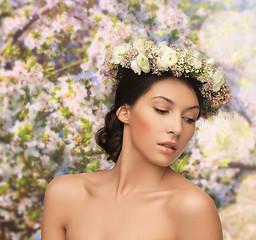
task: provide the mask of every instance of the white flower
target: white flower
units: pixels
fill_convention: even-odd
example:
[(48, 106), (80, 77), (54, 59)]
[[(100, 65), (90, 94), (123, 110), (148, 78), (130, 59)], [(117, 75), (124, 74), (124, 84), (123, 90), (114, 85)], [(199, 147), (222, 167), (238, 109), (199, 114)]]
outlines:
[(143, 53), (145, 51), (144, 47), (145, 41), (144, 39), (140, 39), (136, 40), (133, 44), (133, 46), (137, 49), (139, 53)]
[(174, 49), (170, 48), (165, 50), (169, 50), (163, 53), (162, 57), (157, 59), (157, 63), (159, 70), (168, 70), (168, 68), (172, 66), (177, 62), (177, 58), (176, 51)]
[(164, 53), (165, 52), (167, 52), (173, 49), (169, 47), (168, 47), (166, 43), (167, 42), (160, 42), (158, 46), (159, 46), (160, 50), (160, 51)]
[(140, 67), (143, 72), (148, 73), (150, 70), (150, 65), (147, 58), (144, 54), (139, 54), (136, 58), (137, 65)]
[(137, 59), (131, 61), (131, 68), (134, 72), (135, 73), (139, 75), (141, 74), (141, 69), (138, 65), (136, 60)]
[(219, 70), (216, 70), (212, 76), (213, 84), (213, 91), (217, 92), (218, 91), (219, 91), (221, 86), (224, 84), (225, 80), (225, 76), (223, 72), (224, 71), (217, 69)]
[(163, 67), (163, 66), (160, 58), (157, 58), (157, 64), (158, 68), (160, 71), (164, 70), (168, 70)]
[(198, 51), (194, 51), (196, 52), (193, 52), (191, 62), (190, 62), (192, 66), (196, 69), (200, 69), (202, 66), (202, 59), (201, 55)]
[(123, 57), (125, 53), (131, 46), (131, 44), (127, 43), (123, 43), (125, 44), (118, 45), (113, 48), (112, 54), (112, 58), (111, 62), (115, 63), (116, 64), (122, 63), (124, 61), (124, 57)]
[(210, 58), (205, 62), (210, 65), (214, 65), (215, 59), (214, 58)]

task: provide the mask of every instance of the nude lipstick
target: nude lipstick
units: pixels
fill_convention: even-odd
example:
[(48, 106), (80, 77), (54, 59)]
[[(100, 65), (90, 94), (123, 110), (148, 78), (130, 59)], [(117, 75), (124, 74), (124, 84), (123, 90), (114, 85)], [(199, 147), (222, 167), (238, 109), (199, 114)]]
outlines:
[(159, 148), (163, 151), (169, 154), (172, 154), (176, 152), (177, 150), (177, 144), (173, 142), (169, 141), (164, 142), (158, 143)]

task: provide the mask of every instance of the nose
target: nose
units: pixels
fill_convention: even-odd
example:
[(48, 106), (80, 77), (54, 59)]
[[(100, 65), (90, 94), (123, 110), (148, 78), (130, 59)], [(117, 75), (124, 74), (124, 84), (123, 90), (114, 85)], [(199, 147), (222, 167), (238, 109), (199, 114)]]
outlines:
[(169, 120), (167, 129), (167, 133), (171, 133), (175, 135), (176, 136), (180, 136), (182, 132), (182, 118), (179, 116), (174, 116)]

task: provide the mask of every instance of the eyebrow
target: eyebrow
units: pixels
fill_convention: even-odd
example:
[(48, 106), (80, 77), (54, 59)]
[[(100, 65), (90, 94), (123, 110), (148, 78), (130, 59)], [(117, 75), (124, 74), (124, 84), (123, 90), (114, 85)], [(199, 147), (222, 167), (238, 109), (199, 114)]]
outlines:
[[(166, 97), (162, 96), (155, 96), (157, 97), (153, 97), (152, 99), (159, 98), (163, 99), (169, 103), (173, 105), (175, 104), (174, 101), (173, 101), (170, 99)], [(198, 105), (194, 105), (196, 106), (192, 106), (185, 109), (187, 110), (194, 109), (196, 108), (200, 109)]]

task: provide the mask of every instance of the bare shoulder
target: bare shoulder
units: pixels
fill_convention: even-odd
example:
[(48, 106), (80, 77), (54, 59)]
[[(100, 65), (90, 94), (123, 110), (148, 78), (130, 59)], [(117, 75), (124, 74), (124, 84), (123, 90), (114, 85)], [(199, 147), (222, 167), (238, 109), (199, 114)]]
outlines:
[(48, 185), (46, 189), (46, 196), (49, 195), (53, 195), (58, 198), (63, 196), (72, 198), (73, 194), (77, 194), (80, 192), (78, 191), (83, 185), (84, 187), (86, 183), (85, 179), (87, 178), (83, 178), (78, 174), (68, 174), (66, 175), (62, 175), (57, 177), (51, 181)]
[(186, 179), (182, 176), (178, 179), (181, 181), (180, 188), (176, 190), (170, 201), (169, 208), (170, 214), (175, 220), (177, 224), (177, 228), (179, 239), (184, 240), (188, 239), (191, 240), (195, 239), (196, 240), (222, 240), (222, 231), (220, 219), (214, 202), (211, 197), (204, 192), (197, 186), (193, 183)]
[(42, 222), (42, 240), (47, 239), (51, 239), (58, 240), (65, 239), (65, 230), (68, 223), (69, 217), (75, 204), (78, 199), (82, 199), (87, 193), (87, 186), (86, 175), (76, 174), (68, 174), (66, 175), (62, 175), (57, 177), (49, 183), (46, 189), (44, 197), (43, 209)]
[(60, 204), (64, 206), (68, 204), (69, 208), (78, 200), (83, 198), (90, 193), (91, 186), (93, 185), (93, 181), (91, 179), (91, 175), (93, 175), (93, 173), (81, 173), (79, 174), (68, 174), (59, 176), (52, 180), (48, 185), (45, 192), (45, 198), (44, 196), (45, 201), (50, 202), (48, 203), (52, 205), (56, 204)]

